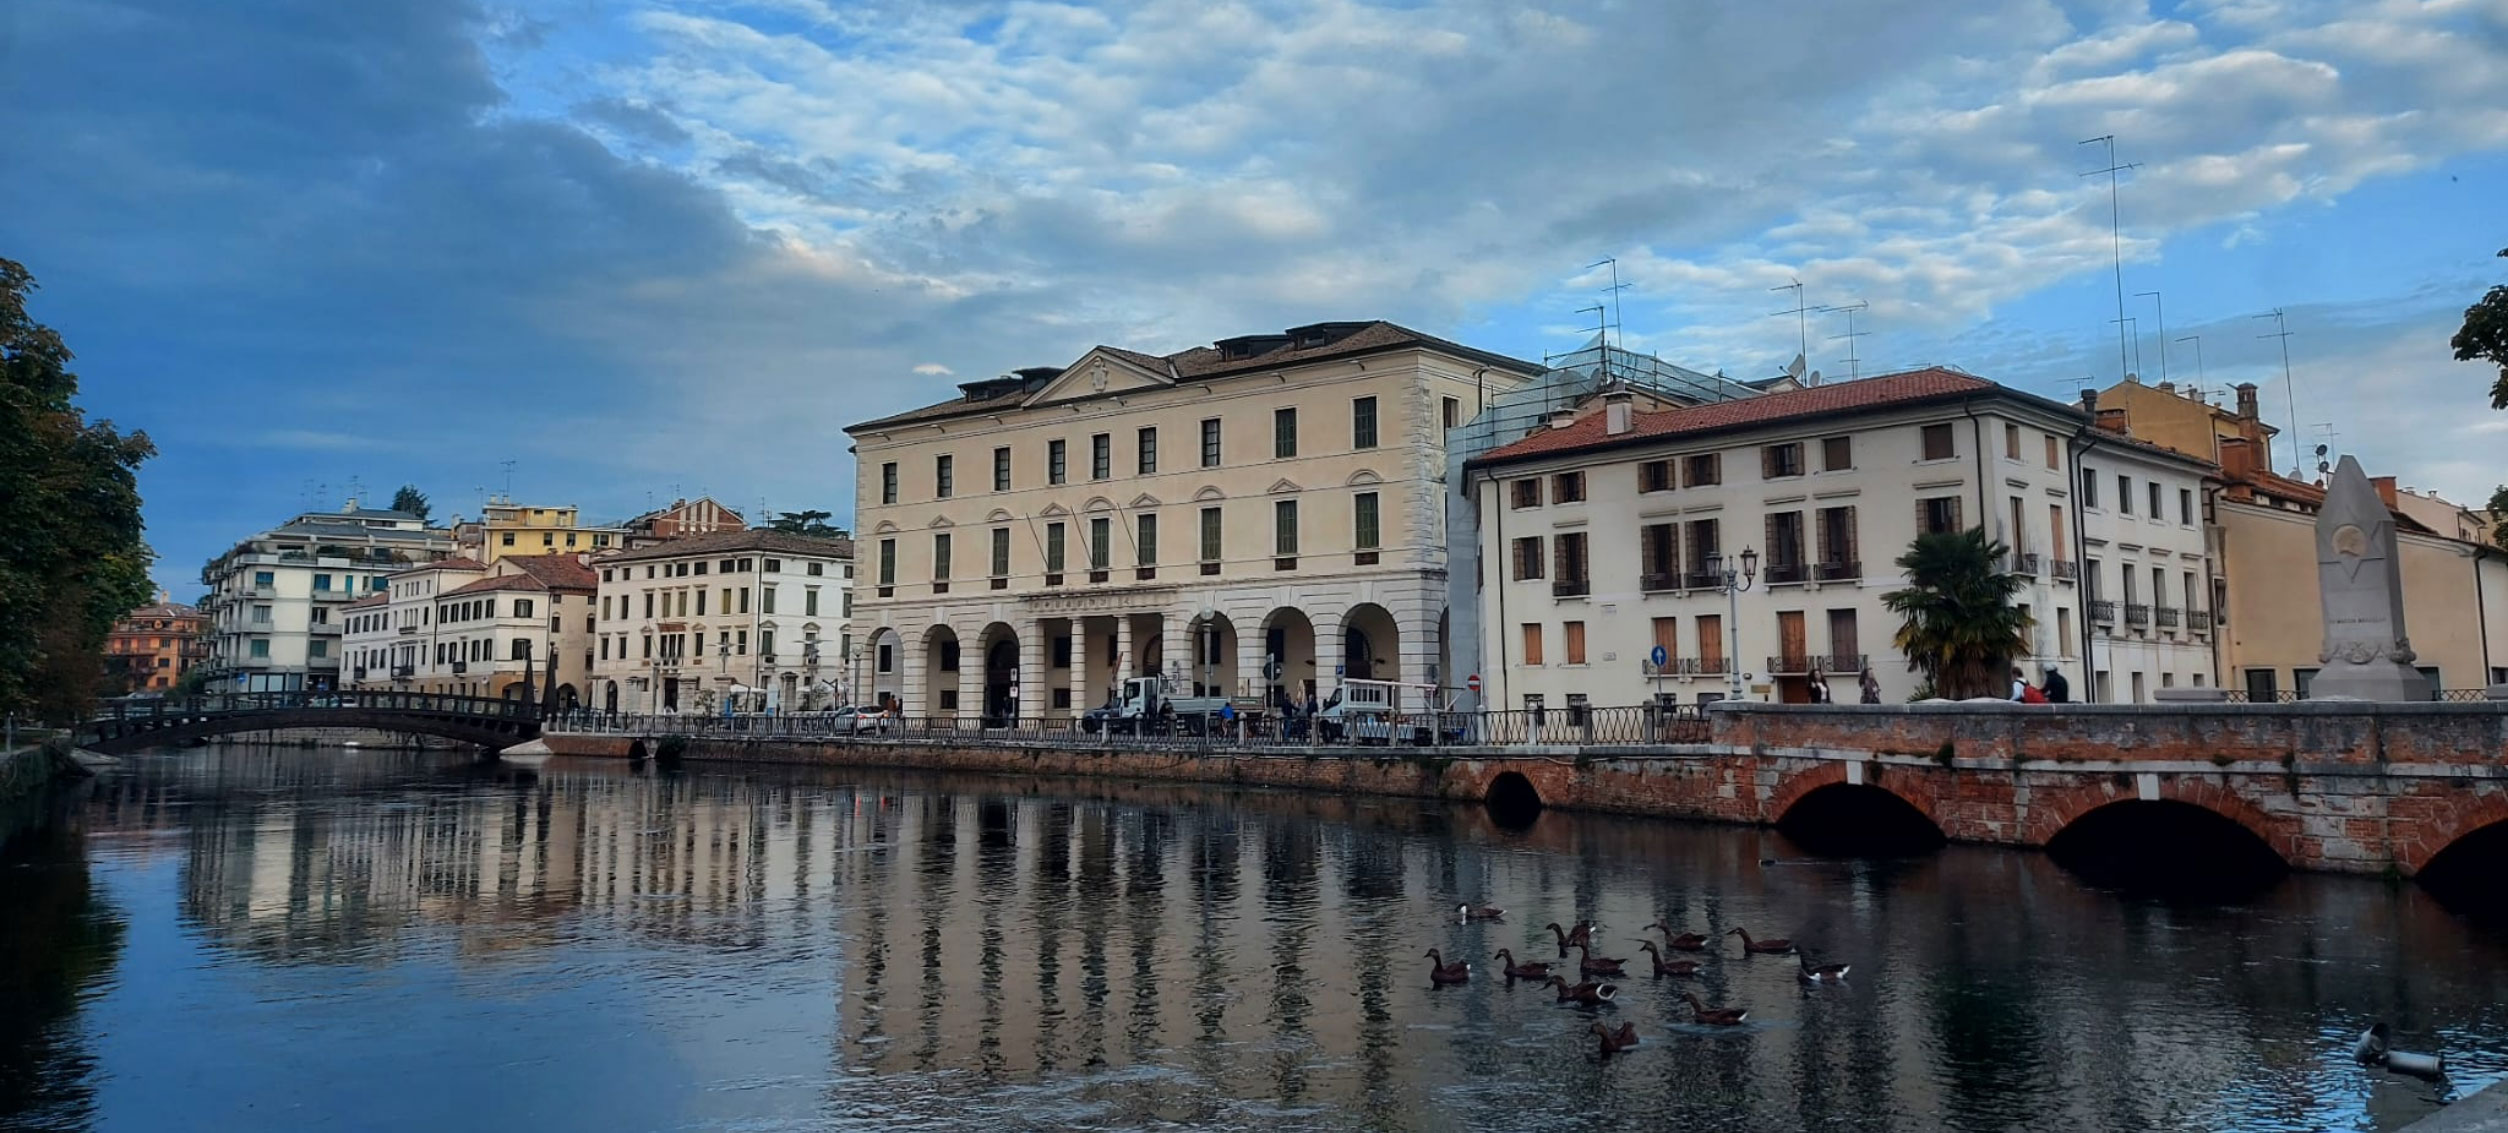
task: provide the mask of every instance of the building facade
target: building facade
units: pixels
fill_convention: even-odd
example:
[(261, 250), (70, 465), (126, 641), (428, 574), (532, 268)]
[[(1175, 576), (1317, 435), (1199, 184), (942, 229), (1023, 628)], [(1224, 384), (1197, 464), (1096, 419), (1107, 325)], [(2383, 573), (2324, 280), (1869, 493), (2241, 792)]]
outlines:
[(559, 554), (595, 554), (624, 547), (627, 528), (582, 525), (577, 508), (571, 505), (547, 507), (518, 504), (505, 497), (492, 497), (483, 507), (481, 519), (455, 525), (459, 554), (490, 565), (506, 556), (539, 556)]
[(170, 596), (160, 593), (157, 601), (136, 609), (115, 622), (105, 641), (105, 689), (111, 696), (140, 692), (167, 692), (179, 687), (185, 674), (208, 656), (210, 618), (196, 607), (171, 601)]
[(579, 703), (590, 678), (595, 582), (581, 555), (507, 556), (490, 565), (459, 557), (390, 575), (385, 592), (359, 600), (345, 611), (350, 682), (356, 688), (537, 700), (553, 665), (561, 703)]
[(429, 527), (413, 513), (359, 507), (353, 498), (339, 511), (302, 513), (280, 526), (245, 539), (204, 566), (201, 578), (209, 591), (201, 610), (211, 620), (206, 692), (233, 692), (338, 689), (344, 651), (342, 609), (361, 597), (382, 591), (392, 572), (449, 557), (455, 548), (450, 532)]
[[(1931, 369), (1650, 412), (1627, 390), (1606, 391), (1467, 465), (1463, 493), (1481, 513), (1481, 670), (1490, 708), (1542, 710), (1713, 701), (1739, 686), (1752, 698), (1807, 701), (1820, 681), (1834, 700), (1854, 700), (1859, 672), (1869, 664), (1889, 702), (1916, 695), (1919, 679), (1889, 644), (1899, 623), (1881, 597), (1906, 583), (1895, 562), (1920, 532), (1982, 528), (2009, 548), (2032, 622), (2031, 679), (2049, 664), (2065, 674), (2078, 699), (2212, 681), (2208, 618), (2154, 615), (2102, 629), (2093, 612), (2101, 572), (2138, 571), (2135, 594), (2165, 562), (2172, 594), (2183, 592), (2180, 563), (2193, 565), (2199, 593), (2209, 585), (2199, 505), (2208, 464), (2121, 437), (2094, 435), (2088, 413), (1951, 371)], [(1750, 552), (1758, 557), (1749, 588), (1728, 597), (1721, 572)], [(2111, 492), (2122, 475), (2134, 508), (2084, 498), (2093, 479)], [(2154, 492), (2166, 508), (2146, 519)]]
[(681, 537), (746, 530), (745, 519), (738, 513), (707, 496), (693, 500), (676, 499), (668, 506), (637, 515), (621, 524), (626, 548), (642, 547)]
[(819, 710), (850, 702), (846, 657), (857, 645), (852, 631), (854, 562), (852, 540), (805, 537), (768, 530), (731, 530), (675, 538), (598, 557), (592, 565), (598, 576), (591, 648), (594, 677), (589, 706), (609, 711), (659, 713)]
[(1321, 694), (1339, 677), (1458, 684), (1446, 651), (1445, 436), (1492, 397), (1528, 383), (1543, 369), (1380, 322), (1345, 322), (1235, 338), (1160, 357), (1101, 345), (1070, 364), (961, 385), (961, 397), (848, 428), (858, 457), (856, 533), (865, 543), (864, 678), (871, 697), (919, 715), (1064, 716), (1101, 702), (1125, 675), (1160, 672), (1202, 689), (1251, 698)]

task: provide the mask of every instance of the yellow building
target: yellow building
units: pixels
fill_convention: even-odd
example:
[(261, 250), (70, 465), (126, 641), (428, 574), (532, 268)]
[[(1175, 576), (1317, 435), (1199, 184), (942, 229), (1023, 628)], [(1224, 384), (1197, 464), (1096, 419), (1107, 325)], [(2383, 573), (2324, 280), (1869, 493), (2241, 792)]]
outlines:
[(518, 504), (500, 495), (484, 505), (481, 520), (459, 524), (455, 532), (461, 555), (489, 565), (504, 557), (594, 553), (616, 549), (624, 545), (625, 528), (613, 526), (587, 526), (580, 521), (578, 509), (572, 505), (547, 507)]

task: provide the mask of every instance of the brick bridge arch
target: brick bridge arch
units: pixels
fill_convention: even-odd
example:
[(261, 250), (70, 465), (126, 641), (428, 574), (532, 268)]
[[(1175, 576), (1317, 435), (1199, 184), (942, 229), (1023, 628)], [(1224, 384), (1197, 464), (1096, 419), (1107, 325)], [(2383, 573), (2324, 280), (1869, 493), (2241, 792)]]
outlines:
[(2394, 849), (2397, 867), (2408, 876), (2417, 875), (2448, 848), (2485, 828), (2508, 820), (2508, 794), (2495, 793), (2471, 798), (2453, 797), (2431, 800), (2428, 809), (2411, 808), (2419, 819), (2417, 832), (2401, 839)]
[[(2173, 801), (2201, 808), (2232, 822), (2256, 836), (2286, 865), (2301, 861), (2299, 829), (2295, 820), (2269, 814), (2225, 785), (2198, 778), (2164, 775), (2160, 780), (2159, 801)], [(2114, 804), (2145, 801), (2129, 776), (2107, 775), (2093, 781), (2052, 789), (2032, 787), (2021, 843), (2043, 848), (2059, 834), (2092, 811)]]
[[(1911, 806), (1946, 837), (1961, 837), (1946, 826), (1939, 815), (1939, 801), (1930, 775), (1925, 771), (1866, 763), (1862, 786), (1877, 789)], [(1811, 793), (1832, 786), (1848, 785), (1847, 763), (1839, 761), (1825, 761), (1783, 779), (1769, 795), (1763, 810), (1763, 821), (1773, 825)]]

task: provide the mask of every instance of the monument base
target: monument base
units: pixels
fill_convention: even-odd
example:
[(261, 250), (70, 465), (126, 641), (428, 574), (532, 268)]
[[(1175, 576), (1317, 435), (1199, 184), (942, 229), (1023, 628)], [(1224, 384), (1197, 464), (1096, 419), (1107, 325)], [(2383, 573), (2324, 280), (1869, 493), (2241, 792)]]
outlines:
[(2387, 660), (2358, 663), (2336, 660), (2325, 665), (2310, 681), (2308, 693), (2310, 699), (2340, 699), (2389, 702), (2426, 701), (2432, 699), (2432, 689), (2426, 676), (2410, 666)]

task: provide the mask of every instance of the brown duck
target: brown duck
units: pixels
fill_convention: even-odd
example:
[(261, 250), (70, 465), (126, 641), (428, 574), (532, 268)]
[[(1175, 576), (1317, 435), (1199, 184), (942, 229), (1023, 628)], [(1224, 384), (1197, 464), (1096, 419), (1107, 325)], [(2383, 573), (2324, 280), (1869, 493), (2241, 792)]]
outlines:
[(1549, 979), (1552, 965), (1548, 962), (1516, 962), (1509, 949), (1501, 949), (1492, 958), (1504, 962), (1504, 974), (1511, 980), (1523, 979), (1539, 981)]
[(1587, 976), (1620, 976), (1625, 975), (1623, 958), (1597, 958), (1592, 956), (1589, 944), (1576, 945), (1580, 953), (1580, 974)]
[(1475, 907), (1468, 904), (1459, 906), (1459, 916), (1464, 922), (1487, 921), (1502, 921), (1505, 916), (1505, 910), (1494, 907)]
[(1700, 962), (1692, 960), (1666, 961), (1662, 956), (1656, 945), (1651, 942), (1644, 942), (1640, 948), (1651, 957), (1654, 977), (1690, 977), (1696, 975), (1700, 967)]
[(1606, 1027), (1600, 1021), (1589, 1026), (1588, 1033), (1599, 1035), (1599, 1049), (1602, 1056), (1607, 1057), (1636, 1046), (1640, 1041), (1633, 1023), (1624, 1023), (1615, 1031)]
[(1681, 951), (1705, 951), (1709, 939), (1703, 934), (1684, 932), (1676, 934), (1669, 925), (1657, 923), (1644, 926), (1648, 929), (1661, 931), (1665, 937), (1665, 947), (1670, 950)]
[(1585, 922), (1578, 923), (1573, 930), (1563, 929), (1556, 921), (1543, 926), (1556, 933), (1558, 940), (1559, 955), (1564, 956), (1569, 948), (1591, 944), (1593, 925)]
[(1575, 1002), (1587, 1005), (1599, 1006), (1610, 1002), (1618, 990), (1615, 985), (1590, 981), (1571, 985), (1561, 976), (1550, 976), (1546, 984), (1556, 989), (1558, 1002)]
[(1695, 1022), (1705, 1025), (1727, 1026), (1738, 1025), (1746, 1020), (1748, 1013), (1745, 1009), (1733, 1008), (1709, 1007), (1700, 1002), (1693, 994), (1684, 993), (1683, 997), (1692, 1007)]
[(1443, 962), (1439, 950), (1431, 949), (1426, 954), (1425, 958), (1430, 959), (1433, 965), (1430, 975), (1433, 984), (1442, 985), (1462, 984), (1468, 982), (1470, 975), (1468, 963), (1460, 961), (1449, 964)]
[(1725, 934), (1741, 936), (1745, 954), (1786, 954), (1794, 951), (1793, 942), (1788, 938), (1754, 940), (1744, 928), (1736, 926)]
[(1805, 953), (1797, 952), (1798, 962), (1800, 966), (1800, 977), (1803, 981), (1813, 983), (1842, 983), (1852, 967), (1848, 963), (1813, 964)]

